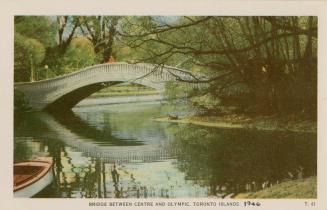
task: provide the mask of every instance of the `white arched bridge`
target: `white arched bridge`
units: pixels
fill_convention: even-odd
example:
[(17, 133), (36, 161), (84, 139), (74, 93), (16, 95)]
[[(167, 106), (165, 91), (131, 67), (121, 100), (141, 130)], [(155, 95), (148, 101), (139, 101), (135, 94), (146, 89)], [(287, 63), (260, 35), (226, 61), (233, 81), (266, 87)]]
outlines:
[(163, 93), (165, 89), (165, 83), (168, 81), (177, 81), (175, 82), (186, 80), (190, 81), (199, 79), (192, 75), (189, 71), (167, 66), (162, 66), (150, 64), (138, 64), (114, 63), (112, 64), (102, 64), (88, 67), (79, 71), (78, 71), (51, 79), (34, 82), (15, 83), (15, 89), (23, 93), (28, 101), (30, 107), (34, 110), (50, 109), (63, 110), (71, 109), (73, 107), (80, 101), (95, 92), (109, 85), (110, 85), (122, 82), (127, 82), (144, 85), (156, 89), (159, 93)]

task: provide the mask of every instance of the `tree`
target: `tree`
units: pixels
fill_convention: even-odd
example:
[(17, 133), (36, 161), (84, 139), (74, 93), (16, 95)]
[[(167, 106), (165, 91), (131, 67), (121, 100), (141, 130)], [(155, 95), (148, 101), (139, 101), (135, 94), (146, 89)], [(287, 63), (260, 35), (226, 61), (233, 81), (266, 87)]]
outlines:
[(64, 73), (68, 73), (94, 64), (96, 56), (94, 50), (92, 43), (86, 38), (82, 37), (78, 37), (73, 39), (67, 49), (60, 62), (61, 66), (64, 71)]
[(80, 25), (80, 16), (54, 16), (53, 18), (55, 34), (54, 33), (53, 37), (55, 41), (55, 45), (51, 46), (52, 47), (47, 48), (46, 57), (43, 64), (49, 66), (49, 72), (51, 77), (57, 76), (65, 73), (62, 65), (62, 59), (74, 37), (75, 37), (78, 32), (78, 28)]
[(15, 67), (14, 65), (15, 73), (14, 78), (15, 82), (29, 81), (33, 81), (37, 79), (37, 75), (38, 75), (40, 71), (39, 66), (42, 62), (44, 58), (45, 54), (45, 49), (43, 45), (39, 41), (35, 39), (27, 38), (17, 33), (15, 34), (14, 53), (15, 51), (14, 57), (14, 61)]
[[(203, 91), (211, 94), (223, 103), (232, 97), (241, 99), (250, 98), (247, 108), (243, 107), (244, 110), (251, 110), (258, 113), (280, 113), (286, 111), (301, 111), (315, 113), (316, 95), (316, 65), (317, 53), (316, 49), (317, 33), (317, 17), (182, 17), (171, 23), (156, 21), (155, 17), (141, 17), (142, 20), (135, 21), (124, 27), (121, 34), (124, 38), (126, 45), (132, 48), (144, 49), (149, 57), (139, 57), (138, 61), (153, 61), (160, 64), (165, 64), (184, 58), (190, 58), (191, 67), (198, 66), (200, 71), (212, 77), (204, 82), (199, 79), (200, 83), (206, 82), (210, 84), (208, 89)], [(240, 104), (236, 99), (235, 105)], [(243, 93), (247, 97), (240, 97)]]
[(43, 61), (47, 60), (48, 54), (48, 50), (56, 46), (56, 36), (57, 26), (55, 22), (55, 18), (51, 16), (15, 16), (15, 42), (14, 46), (15, 54), (15, 81), (30, 81), (36, 79), (44, 79), (44, 73), (42, 69)]
[(88, 16), (84, 17), (81, 17), (82, 23), (80, 28), (84, 36), (85, 36), (92, 42), (95, 51), (98, 56), (98, 62), (103, 63), (108, 61), (111, 56), (113, 56), (113, 48), (115, 40), (117, 34), (117, 30), (121, 17), (115, 16)]
[(56, 45), (56, 41), (55, 37), (56, 37), (57, 26), (55, 22), (53, 17), (49, 16), (15, 16), (15, 33), (18, 33), (26, 37), (35, 39), (42, 43), (43, 44), (45, 48), (52, 47)]

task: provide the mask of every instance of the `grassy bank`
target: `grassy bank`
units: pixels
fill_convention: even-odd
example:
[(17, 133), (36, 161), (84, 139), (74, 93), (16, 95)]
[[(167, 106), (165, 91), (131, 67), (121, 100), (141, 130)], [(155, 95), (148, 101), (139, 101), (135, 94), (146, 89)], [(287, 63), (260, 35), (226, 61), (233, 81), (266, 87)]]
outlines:
[(243, 115), (227, 115), (223, 116), (179, 116), (179, 118), (175, 120), (172, 120), (167, 117), (160, 117), (153, 120), (161, 122), (166, 121), (180, 123), (187, 123), (192, 124), (212, 127), (229, 128), (243, 128), (263, 130), (280, 130), (300, 132), (316, 132), (317, 128), (317, 124), (314, 120), (297, 115), (277, 116), (265, 116), (251, 117)]
[(235, 196), (235, 198), (243, 199), (244, 198), (317, 198), (317, 177), (309, 177), (309, 178), (297, 180), (286, 181), (266, 189), (251, 193), (242, 193)]

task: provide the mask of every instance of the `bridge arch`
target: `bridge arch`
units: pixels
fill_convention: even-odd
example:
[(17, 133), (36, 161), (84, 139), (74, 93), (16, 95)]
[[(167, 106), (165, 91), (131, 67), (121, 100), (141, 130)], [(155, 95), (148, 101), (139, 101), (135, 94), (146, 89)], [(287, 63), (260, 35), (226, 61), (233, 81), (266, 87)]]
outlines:
[(40, 110), (48, 108), (60, 110), (69, 109), (75, 106), (81, 100), (105, 87), (109, 84), (113, 84), (121, 82), (129, 82), (146, 86), (156, 89), (159, 93), (163, 93), (165, 89), (165, 82), (170, 81), (176, 81), (176, 76), (186, 80), (195, 79), (191, 77), (188, 71), (167, 66), (159, 66), (151, 64), (138, 64), (114, 63), (112, 64), (101, 64), (93, 66), (68, 74), (51, 79), (34, 82), (15, 83), (15, 89), (24, 93), (30, 105), (33, 110)]

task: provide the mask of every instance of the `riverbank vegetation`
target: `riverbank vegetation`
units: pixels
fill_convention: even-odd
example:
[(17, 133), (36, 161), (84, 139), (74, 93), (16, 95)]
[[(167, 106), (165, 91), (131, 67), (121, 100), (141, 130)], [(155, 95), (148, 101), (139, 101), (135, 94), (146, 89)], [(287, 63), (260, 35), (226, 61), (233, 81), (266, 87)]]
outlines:
[(168, 117), (159, 117), (154, 119), (154, 121), (161, 122), (171, 122), (189, 124), (199, 125), (211, 127), (224, 128), (240, 128), (262, 130), (272, 130), (300, 132), (308, 132), (313, 133), (317, 132), (317, 123), (310, 118), (306, 116), (300, 116), (296, 114), (292, 115), (282, 116), (277, 115), (265, 116), (253, 116), (251, 117), (247, 115), (233, 114), (234, 115), (210, 116), (197, 116), (199, 115), (191, 116), (178, 116), (177, 119), (171, 119)]
[(131, 33), (128, 27), (124, 35), (129, 38), (129, 45), (136, 47), (153, 46), (153, 55), (140, 60), (145, 61), (154, 60), (158, 63), (165, 63), (172, 64), (174, 59), (185, 62), (181, 67), (207, 75), (207, 79), (199, 79), (197, 83), (204, 83), (208, 85), (196, 91), (189, 92), (190, 103), (201, 109), (202, 113), (211, 115), (229, 113), (245, 113), (257, 115), (282, 114), (301, 112), (306, 113), (314, 119), (316, 115), (317, 45), (317, 17), (184, 17), (171, 24), (156, 25), (150, 18), (141, 24), (133, 21), (129, 26), (133, 28), (136, 24), (144, 29)]
[(90, 97), (94, 98), (99, 97), (118, 96), (132, 96), (149, 95), (153, 95), (157, 94), (157, 91), (156, 90), (145, 86), (134, 84), (125, 83), (121, 83), (113, 86), (110, 86), (99, 91), (91, 95)]

